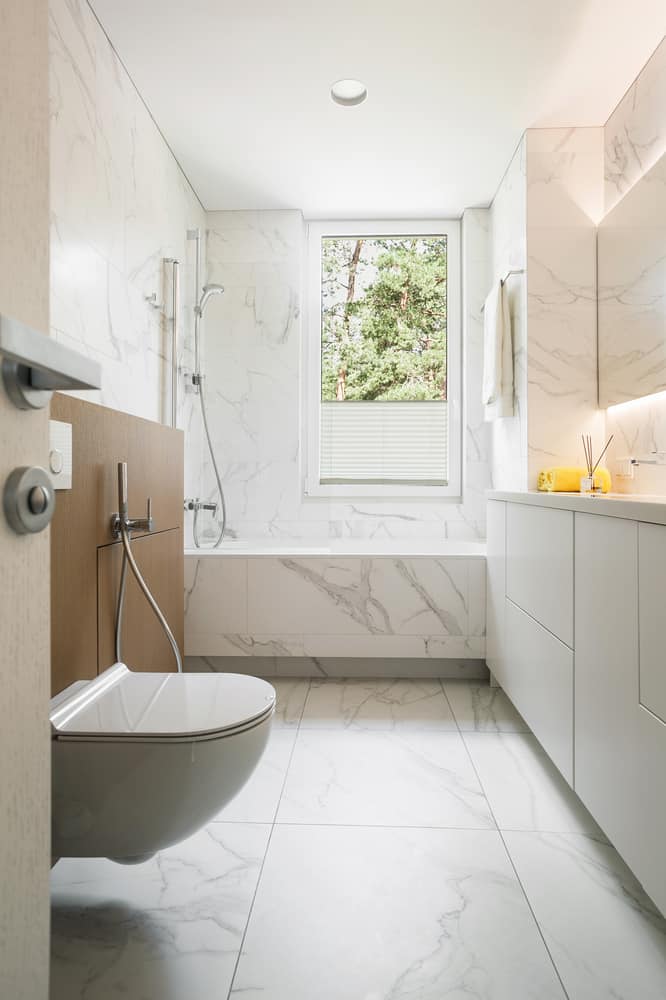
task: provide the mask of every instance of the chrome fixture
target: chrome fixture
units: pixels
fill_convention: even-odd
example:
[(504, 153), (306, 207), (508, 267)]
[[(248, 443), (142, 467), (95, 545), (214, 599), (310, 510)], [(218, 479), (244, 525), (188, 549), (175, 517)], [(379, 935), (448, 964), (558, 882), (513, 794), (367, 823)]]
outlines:
[(177, 424), (178, 380), (178, 350), (180, 307), (180, 263), (178, 259), (172, 258), (165, 258), (165, 263), (172, 265), (172, 295), (171, 340), (171, 426), (175, 428)]
[(40, 467), (22, 467), (14, 469), (6, 480), (3, 496), (3, 505), (6, 518), (13, 531), (18, 534), (27, 534), (40, 532), (51, 522), (55, 508), (55, 493), (48, 473)]
[(119, 462), (118, 467), (118, 512), (111, 515), (111, 532), (114, 539), (122, 541), (123, 549), (122, 563), (115, 622), (115, 654), (117, 662), (122, 662), (121, 648), (122, 644), (122, 626), (128, 564), (145, 597), (163, 629), (171, 646), (179, 673), (182, 673), (182, 661), (179, 648), (171, 630), (160, 608), (148, 587), (139, 569), (131, 549), (130, 535), (132, 531), (152, 532), (155, 526), (152, 516), (152, 499), (148, 497), (146, 518), (130, 518), (128, 514), (128, 474), (126, 462)]
[(213, 512), (213, 517), (217, 513), (218, 505), (213, 502), (208, 502), (202, 501), (198, 498), (186, 498), (184, 502), (184, 509), (195, 512), (201, 511), (201, 510)]
[(213, 283), (203, 286), (202, 295), (200, 300), (197, 306), (195, 306), (195, 313), (200, 318), (202, 317), (207, 303), (210, 297), (217, 294), (222, 294), (224, 291), (224, 286)]
[(154, 292), (150, 295), (144, 296), (145, 300), (150, 307), (158, 311), (163, 310), (163, 305), (157, 301), (157, 294), (158, 293)]
[[(525, 269), (509, 269), (500, 280), (502, 286), (506, 283), (509, 277), (516, 275), (520, 275), (525, 273)], [(485, 312), (485, 302), (481, 308), (481, 313)]]
[(219, 503), (202, 503), (197, 499), (185, 499), (185, 509), (193, 510), (193, 540), (197, 549), (202, 547), (199, 532), (199, 515), (201, 511), (212, 511), (214, 519), (220, 510), (219, 532), (212, 547), (217, 547), (221, 543), (226, 527), (226, 503), (221, 479), (211, 439), (207, 416), (204, 386), (205, 377), (201, 370), (201, 323), (205, 309), (211, 297), (225, 292), (223, 286), (213, 283), (204, 285), (199, 299), (201, 260), (201, 234), (198, 228), (187, 231), (187, 239), (196, 241), (195, 273), (196, 303), (194, 309), (194, 351), (195, 355), (194, 370), (189, 377), (191, 391), (198, 393), (200, 402), (202, 421), (216, 481)]
[(2, 377), (7, 395), (18, 409), (41, 409), (49, 404), (53, 391), (62, 390), (100, 389), (102, 384), (101, 367), (97, 362), (75, 351), (65, 347), (53, 338), (43, 335), (21, 322), (5, 316), (0, 316), (0, 354), (2, 358)]

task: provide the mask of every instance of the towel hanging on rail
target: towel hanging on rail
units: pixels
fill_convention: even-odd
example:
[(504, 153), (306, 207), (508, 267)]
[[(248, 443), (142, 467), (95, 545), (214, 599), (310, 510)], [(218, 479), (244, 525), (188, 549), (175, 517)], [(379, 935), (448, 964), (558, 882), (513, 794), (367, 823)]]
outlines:
[(512, 333), (508, 302), (503, 281), (497, 281), (487, 297), (484, 307), (484, 359), (482, 385), (482, 402), (484, 406), (484, 419), (489, 422), (502, 417), (512, 416), (514, 412), (513, 396), (514, 392)]

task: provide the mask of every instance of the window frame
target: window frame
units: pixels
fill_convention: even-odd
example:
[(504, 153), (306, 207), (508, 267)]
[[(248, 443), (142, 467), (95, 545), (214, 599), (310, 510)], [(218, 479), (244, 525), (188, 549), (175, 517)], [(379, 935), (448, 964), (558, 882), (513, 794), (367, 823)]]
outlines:
[[(306, 377), (304, 433), (306, 439), (304, 481), (305, 494), (309, 497), (398, 499), (407, 498), (460, 500), (462, 492), (462, 349), (460, 220), (442, 219), (438, 220), (366, 220), (332, 221), (312, 220), (306, 223), (305, 304), (304, 370)], [(392, 236), (419, 236), (442, 235), (447, 236), (447, 378), (449, 479), (447, 485), (389, 484), (322, 484), (320, 480), (321, 400), (321, 237)]]

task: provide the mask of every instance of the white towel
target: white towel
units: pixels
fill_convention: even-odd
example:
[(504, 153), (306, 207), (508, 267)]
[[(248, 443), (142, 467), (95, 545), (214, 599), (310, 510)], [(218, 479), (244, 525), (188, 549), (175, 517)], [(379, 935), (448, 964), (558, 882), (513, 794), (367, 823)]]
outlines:
[(513, 416), (514, 410), (513, 398), (514, 394), (512, 334), (508, 302), (502, 282), (498, 281), (487, 297), (484, 308), (484, 361), (482, 385), (482, 397), (485, 421), (492, 421), (501, 417)]

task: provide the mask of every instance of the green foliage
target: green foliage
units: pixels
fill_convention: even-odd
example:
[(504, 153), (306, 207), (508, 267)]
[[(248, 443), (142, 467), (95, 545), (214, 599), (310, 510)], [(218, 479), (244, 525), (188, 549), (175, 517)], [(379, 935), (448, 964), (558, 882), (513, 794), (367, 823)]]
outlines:
[(323, 241), (322, 262), (322, 400), (446, 400), (446, 237), (423, 237), (350, 239), (327, 238)]

